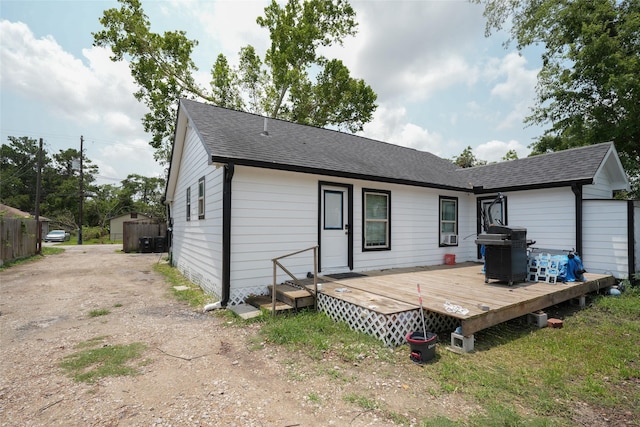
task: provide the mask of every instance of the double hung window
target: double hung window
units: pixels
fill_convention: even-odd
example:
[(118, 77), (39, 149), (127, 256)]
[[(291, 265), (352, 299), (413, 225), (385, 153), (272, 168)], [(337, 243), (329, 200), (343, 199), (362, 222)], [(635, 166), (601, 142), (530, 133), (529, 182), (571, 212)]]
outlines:
[(379, 190), (373, 190), (363, 189), (363, 250), (371, 250), (390, 249), (390, 218), (391, 214), (390, 203), (390, 192)]

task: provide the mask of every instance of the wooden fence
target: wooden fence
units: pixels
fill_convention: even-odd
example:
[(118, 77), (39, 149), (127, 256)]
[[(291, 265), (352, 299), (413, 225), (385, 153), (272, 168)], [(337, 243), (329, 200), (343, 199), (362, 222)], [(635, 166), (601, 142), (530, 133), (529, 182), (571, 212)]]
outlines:
[[(123, 250), (125, 253), (134, 252), (154, 252), (161, 253), (167, 251), (167, 224), (148, 221), (130, 221), (123, 223)], [(143, 243), (139, 239), (144, 239)]]
[(18, 218), (0, 218), (0, 265), (19, 259), (35, 255), (37, 252), (37, 236), (38, 224), (34, 219)]

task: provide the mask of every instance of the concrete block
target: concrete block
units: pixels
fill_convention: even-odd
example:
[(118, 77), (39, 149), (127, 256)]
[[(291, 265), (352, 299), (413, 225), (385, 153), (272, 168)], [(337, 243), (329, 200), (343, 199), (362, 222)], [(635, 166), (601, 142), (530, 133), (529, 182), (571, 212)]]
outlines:
[(455, 349), (461, 350), (463, 352), (470, 352), (474, 350), (474, 335), (466, 336), (453, 332), (451, 334), (451, 346)]
[(580, 296), (571, 300), (571, 303), (575, 305), (577, 305), (581, 308), (585, 308), (586, 306), (586, 295), (581, 295), (583, 296)]
[(534, 313), (529, 313), (528, 316), (528, 324), (536, 324), (538, 328), (543, 328), (547, 326), (548, 316), (546, 313), (542, 312), (536, 312)]

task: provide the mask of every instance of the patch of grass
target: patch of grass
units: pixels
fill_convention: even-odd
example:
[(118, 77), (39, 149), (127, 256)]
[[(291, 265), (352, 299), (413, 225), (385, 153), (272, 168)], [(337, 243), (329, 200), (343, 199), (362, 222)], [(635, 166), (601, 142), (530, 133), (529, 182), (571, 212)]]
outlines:
[[(437, 363), (430, 365), (427, 376), (440, 384), (443, 393), (455, 392), (464, 394), (485, 408), (486, 416), (469, 420), (471, 425), (522, 425), (526, 426), (571, 424), (571, 414), (576, 402), (584, 402), (604, 413), (633, 410), (635, 416), (640, 416), (640, 390), (632, 385), (640, 379), (640, 342), (633, 337), (640, 336), (640, 296), (633, 292), (627, 292), (619, 297), (597, 297), (591, 307), (566, 317), (562, 329), (537, 329), (514, 321), (495, 326), (475, 334), (480, 345), (474, 354), (460, 355), (441, 351)], [(523, 419), (516, 408), (523, 407), (535, 415)]]
[(452, 420), (442, 416), (433, 417), (423, 420), (420, 424), (421, 427), (480, 427), (493, 426), (516, 427), (551, 427), (555, 426), (559, 427), (567, 425), (563, 423), (558, 423), (548, 419), (538, 417), (531, 419), (518, 414), (513, 409), (498, 405), (487, 408), (486, 413), (473, 415), (466, 420)]
[(321, 400), (320, 396), (317, 393), (313, 392), (312, 392), (307, 395), (307, 399), (308, 401), (316, 404), (320, 404)]
[(89, 317), (95, 317), (104, 316), (110, 314), (110, 310), (106, 309), (94, 309), (89, 312)]
[(10, 268), (10, 267), (37, 261), (43, 258), (43, 256), (54, 255), (62, 253), (65, 251), (63, 248), (59, 248), (47, 246), (42, 246), (41, 254), (27, 257), (3, 263), (0, 267), (0, 271)]
[(104, 341), (110, 336), (97, 336), (86, 341), (76, 344), (75, 348), (78, 349), (86, 348), (91, 347), (95, 347), (104, 343)]
[(352, 331), (346, 323), (334, 321), (323, 312), (304, 311), (296, 314), (284, 314), (276, 316), (266, 316), (260, 332), (266, 341), (285, 346), (292, 351), (300, 351), (307, 356), (317, 360), (322, 359), (327, 352), (336, 355), (343, 360), (350, 362), (360, 359), (363, 355), (385, 359), (394, 351), (386, 348), (381, 342), (366, 334)]
[(351, 393), (344, 396), (343, 399), (347, 402), (355, 404), (365, 410), (373, 410), (378, 409), (378, 405), (375, 400), (374, 400), (362, 395), (354, 393)]
[(95, 383), (100, 378), (111, 376), (118, 376), (135, 375), (139, 373), (138, 367), (131, 365), (135, 360), (140, 358), (146, 348), (145, 344), (137, 342), (126, 345), (105, 345), (103, 337), (98, 337), (77, 345), (81, 350), (65, 357), (60, 363), (61, 368), (77, 382)]
[(121, 307), (124, 305), (121, 303), (117, 303), (112, 307), (117, 308)]
[[(166, 263), (158, 263), (154, 265), (154, 271), (158, 272), (164, 276), (171, 285), (171, 292), (175, 298), (186, 303), (195, 308), (202, 308), (207, 304), (215, 301), (215, 299), (211, 296), (207, 294), (198, 286), (194, 284), (185, 277), (175, 268)], [(184, 287), (186, 289), (180, 290), (176, 289), (176, 287), (180, 288)]]

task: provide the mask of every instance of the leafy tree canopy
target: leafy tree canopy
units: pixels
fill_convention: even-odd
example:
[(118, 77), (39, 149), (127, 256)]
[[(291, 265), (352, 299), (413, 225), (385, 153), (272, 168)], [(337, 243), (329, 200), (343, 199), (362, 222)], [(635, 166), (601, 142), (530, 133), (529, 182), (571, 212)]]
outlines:
[[(144, 102), (150, 110), (142, 120), (146, 131), (152, 134), (151, 144), (156, 150), (156, 159), (162, 162), (168, 161), (175, 120), (177, 99), (182, 97), (207, 101), (223, 107), (238, 109), (321, 127), (332, 125), (344, 130), (355, 132), (363, 129), (364, 124), (370, 121), (376, 108), (376, 94), (364, 81), (351, 77), (349, 71), (341, 61), (328, 59), (318, 53), (318, 48), (342, 43), (344, 37), (356, 35), (355, 12), (346, 0), (289, 0), (283, 6), (273, 0), (256, 23), (270, 32), (271, 45), (262, 60), (250, 44), (240, 50), (238, 68), (231, 67), (223, 54), (218, 55), (211, 71), (211, 86), (208, 90), (196, 84), (193, 77), (197, 69), (190, 57), (198, 41), (187, 39), (185, 31), (174, 31), (158, 34), (151, 31), (151, 24), (142, 7), (140, 0), (118, 0), (122, 7), (105, 10), (100, 22), (105, 29), (94, 34), (94, 45), (111, 47), (114, 61), (129, 59), (132, 75), (140, 89), (134, 94), (138, 100)], [(310, 77), (311, 70), (320, 70), (316, 77)]]
[(613, 141), (634, 187), (636, 198), (640, 196), (640, 78), (640, 2), (636, 0), (474, 0), (485, 5), (486, 33), (501, 29), (505, 23), (511, 22), (510, 41), (515, 41), (519, 49), (532, 45), (540, 45), (544, 47), (542, 68), (538, 76), (537, 101), (528, 122), (550, 126), (543, 136), (532, 144), (533, 154), (542, 153), (608, 141)]
[[(83, 213), (83, 226), (95, 226), (105, 229), (109, 218), (128, 212), (139, 212), (161, 219), (165, 218), (165, 210), (161, 200), (166, 180), (162, 178), (150, 178), (138, 175), (129, 175), (118, 187), (111, 185), (96, 185), (94, 176), (98, 174), (98, 168), (86, 155), (83, 159), (83, 186), (85, 198)], [(73, 149), (60, 150), (51, 156), (44, 147), (42, 154), (40, 205), (40, 214), (52, 220), (55, 226), (74, 231), (79, 228), (80, 191), (80, 176), (75, 164), (80, 155), (79, 150)], [(31, 213), (35, 213), (37, 178), (37, 160), (39, 148), (38, 140), (26, 137), (18, 137), (8, 136), (8, 143), (0, 145), (0, 203)]]
[(472, 146), (467, 146), (459, 156), (456, 156), (452, 159), (453, 163), (462, 168), (468, 168), (478, 166), (482, 166), (487, 164), (487, 161), (483, 160), (477, 159), (472, 150)]

